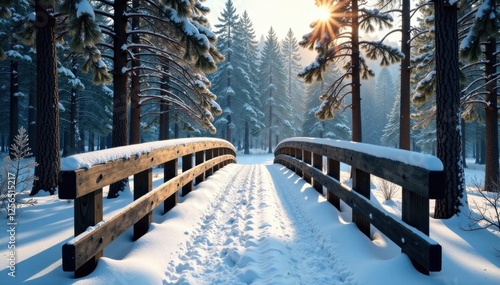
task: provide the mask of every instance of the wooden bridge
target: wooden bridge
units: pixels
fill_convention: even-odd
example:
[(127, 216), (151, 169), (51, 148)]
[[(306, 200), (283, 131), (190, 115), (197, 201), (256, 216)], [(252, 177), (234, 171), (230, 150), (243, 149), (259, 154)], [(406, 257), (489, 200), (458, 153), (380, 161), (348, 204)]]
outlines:
[[(193, 185), (200, 183), (219, 169), (230, 163), (236, 163), (235, 147), (226, 141), (212, 138), (193, 138), (141, 144), (81, 154), (66, 158), (74, 168), (61, 171), (59, 177), (59, 199), (74, 199), (74, 238), (62, 247), (63, 271), (75, 271), (75, 277), (81, 277), (93, 272), (106, 246), (132, 226), (135, 240), (147, 233), (151, 220), (152, 210), (163, 203), (165, 213), (175, 207), (179, 195), (184, 196), (193, 190)], [(340, 210), (340, 199), (352, 208), (352, 220), (364, 234), (370, 237), (370, 226), (374, 226), (402, 249), (411, 259), (416, 269), (425, 274), (441, 270), (441, 246), (429, 238), (429, 199), (444, 198), (443, 175), (441, 163), (437, 158), (418, 153), (359, 143), (307, 138), (293, 138), (280, 142), (275, 151), (275, 163), (283, 164), (307, 181), (333, 205)], [(400, 219), (375, 206), (370, 200), (370, 178), (371, 174), (402, 186), (402, 215)], [(101, 188), (134, 175), (134, 201), (111, 218), (103, 220), (103, 192)], [(152, 190), (152, 168), (163, 165), (165, 183)], [(351, 165), (352, 187), (348, 187), (339, 181), (341, 163)], [(183, 170), (179, 174), (179, 161)]]

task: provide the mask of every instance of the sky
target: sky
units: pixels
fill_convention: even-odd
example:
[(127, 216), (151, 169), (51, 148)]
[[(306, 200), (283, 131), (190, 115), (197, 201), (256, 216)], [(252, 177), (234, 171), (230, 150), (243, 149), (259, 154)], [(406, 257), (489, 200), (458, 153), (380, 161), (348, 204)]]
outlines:
[[(279, 39), (283, 39), (290, 28), (291, 28), (297, 39), (301, 39), (304, 34), (310, 32), (309, 24), (315, 20), (318, 16), (318, 10), (314, 0), (233, 0), (233, 4), (239, 16), (246, 10), (252, 22), (258, 38), (262, 35), (266, 36), (269, 31), (270, 27), (273, 27)], [(208, 16), (209, 20), (212, 25), (218, 23), (217, 19), (220, 15), (224, 8), (227, 0), (206, 0), (204, 4), (212, 10)]]

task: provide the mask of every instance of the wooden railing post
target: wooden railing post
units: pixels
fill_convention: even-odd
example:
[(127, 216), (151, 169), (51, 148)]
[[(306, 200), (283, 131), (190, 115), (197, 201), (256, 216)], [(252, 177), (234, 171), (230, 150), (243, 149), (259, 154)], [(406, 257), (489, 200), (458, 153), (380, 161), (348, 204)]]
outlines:
[[(192, 168), (193, 166), (193, 156), (194, 155), (190, 154), (182, 157), (182, 171), (184, 172)], [(191, 181), (182, 187), (182, 197), (183, 197), (193, 190), (193, 181)]]
[[(152, 190), (152, 169), (150, 168), (145, 170), (134, 175), (134, 200), (138, 199)], [(150, 212), (147, 214), (137, 222), (133, 225), (133, 239), (137, 240), (147, 232), (152, 221), (152, 213)]]
[[(338, 181), (340, 181), (340, 162), (329, 158), (327, 160), (327, 174)], [(328, 201), (340, 211), (340, 201), (339, 197), (338, 197), (331, 192), (333, 191), (327, 191), (326, 196)]]
[[(353, 191), (357, 192), (363, 196), (370, 200), (370, 174), (364, 171), (354, 168), (352, 172), (353, 177), (352, 178), (352, 185)], [(356, 207), (353, 207), (352, 212), (352, 220), (365, 235), (371, 238), (370, 233), (370, 221), (358, 213)]]
[[(219, 148), (215, 148), (214, 150), (213, 148), (213, 157), (218, 157), (220, 154), (220, 150)], [(219, 170), (220, 166), (219, 165), (215, 165), (213, 168), (213, 172), (217, 172), (215, 171)]]
[[(74, 206), (74, 234), (77, 236), (86, 231), (88, 227), (94, 226), (103, 219), (103, 208), (102, 201), (103, 197), (102, 192), (102, 187), (100, 189), (75, 199)], [(87, 261), (84, 265), (75, 270), (75, 278), (83, 277), (91, 273), (97, 265), (98, 259), (103, 256), (103, 251), (100, 252)], [(63, 248), (63, 253), (65, 252)]]
[[(307, 164), (311, 165), (311, 152), (309, 151), (303, 150), (303, 161)], [(311, 176), (305, 173), (303, 173), (303, 176), (304, 180), (311, 184)]]
[[(200, 151), (195, 154), (195, 164), (196, 166), (202, 164), (205, 160), (205, 153), (204, 151)], [(195, 182), (196, 185), (204, 181), (205, 179), (205, 173), (202, 174), (196, 177)]]
[[(323, 158), (321, 154), (318, 154), (314, 153), (313, 156), (313, 167), (317, 168), (318, 170), (323, 171)], [(316, 190), (318, 192), (322, 195), (323, 195), (323, 187), (321, 183), (315, 179), (313, 179), (313, 186)]]
[[(206, 157), (206, 161), (208, 161), (214, 157), (213, 153), (213, 149), (209, 149), (208, 151), (207, 149), (205, 153)], [(205, 178), (207, 178), (213, 174), (213, 168), (210, 168), (206, 170), (205, 174)]]
[[(165, 163), (164, 164), (164, 182), (166, 182), (175, 177), (178, 175), (178, 160), (177, 158), (172, 160)], [(164, 213), (168, 212), (170, 210), (174, 207), (175, 207), (178, 202), (178, 192), (176, 192), (173, 194), (164, 201)]]
[[(298, 148), (296, 148), (295, 151), (295, 158), (296, 158), (301, 161), (302, 161), (302, 157), (303, 157), (302, 153), (303, 153), (302, 149)], [(302, 177), (303, 172), (302, 171), (300, 168), (297, 168), (296, 171), (295, 171), (298, 176)]]

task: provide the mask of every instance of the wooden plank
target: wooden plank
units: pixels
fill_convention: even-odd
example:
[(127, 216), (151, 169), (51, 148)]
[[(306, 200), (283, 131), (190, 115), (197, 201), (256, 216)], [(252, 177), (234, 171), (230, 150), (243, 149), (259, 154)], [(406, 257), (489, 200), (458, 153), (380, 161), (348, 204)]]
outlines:
[[(162, 149), (159, 149), (133, 157), (125, 159), (120, 159), (99, 165), (95, 165), (88, 169), (82, 169), (67, 171), (61, 171), (59, 175), (60, 178), (58, 194), (60, 199), (74, 199), (106, 186), (147, 169), (174, 159), (196, 152), (212, 148), (226, 148), (233, 153), (235, 152), (234, 148), (229, 142), (197, 142), (193, 143), (185, 143)], [(68, 172), (73, 172), (73, 174), (68, 174)]]
[[(206, 150), (205, 155), (206, 153), (206, 160), (209, 160), (213, 158), (214, 157), (213, 150), (214, 149), (208, 149), (210, 150)], [(213, 174), (213, 168), (209, 168), (205, 173), (205, 178), (207, 178)]]
[(83, 233), (63, 246), (63, 269), (66, 271), (72, 271), (72, 269), (77, 269), (86, 263), (90, 259), (105, 248), (110, 243), (131, 226), (166, 199), (175, 193), (181, 187), (191, 181), (195, 177), (209, 168), (226, 160), (231, 162), (235, 162), (234, 155), (224, 155), (207, 161), (200, 165), (184, 172), (168, 181), (126, 206), (121, 212), (106, 220), (101, 222), (92, 231)]
[[(323, 167), (323, 159), (322, 155), (314, 153), (313, 156), (313, 167), (314, 167), (319, 170), (322, 171)], [(317, 181), (313, 179), (313, 180), (312, 184), (316, 191), (322, 195), (323, 195), (323, 186)]]
[[(152, 169), (150, 168), (134, 175), (134, 201), (145, 195), (152, 190)], [(133, 229), (133, 239), (136, 240), (145, 234), (146, 234), (152, 221), (152, 212), (150, 211), (134, 224)]]
[[(164, 182), (166, 182), (175, 177), (178, 175), (178, 159), (174, 159), (165, 163), (164, 164)], [(178, 191), (175, 191), (172, 195), (165, 199), (164, 204), (164, 213), (168, 212), (170, 210), (177, 205), (178, 201)]]
[[(183, 173), (193, 168), (193, 155), (191, 154), (189, 154), (182, 157), (182, 171)], [(185, 184), (182, 188), (182, 191), (181, 196), (183, 197), (193, 190), (193, 181), (189, 181), (189, 182)]]
[[(96, 191), (75, 199), (74, 206), (74, 232), (75, 236), (80, 234), (86, 232), (89, 227), (93, 226), (102, 220), (103, 216), (103, 209), (102, 201), (103, 197), (101, 188)], [(75, 271), (75, 278), (83, 277), (91, 273), (97, 265), (98, 260), (103, 254), (103, 250), (97, 250), (92, 255), (87, 258), (86, 262), (82, 263), (79, 267), (72, 267), (70, 263), (63, 264), (63, 269), (65, 270), (69, 268), (69, 271)]]
[[(362, 170), (357, 169), (353, 168), (352, 171), (352, 190), (358, 193), (364, 197), (369, 201), (370, 199), (370, 174)], [(370, 219), (364, 216), (358, 211), (358, 207), (352, 207), (352, 221), (357, 225), (361, 232), (363, 232), (367, 237), (371, 238), (370, 229)]]
[(386, 158), (378, 157), (364, 153), (357, 152), (353, 150), (338, 148), (337, 147), (310, 142), (299, 142), (290, 141), (281, 143), (279, 147), (294, 147), (299, 148), (319, 154), (350, 165), (355, 168), (359, 169), (385, 179), (401, 186), (426, 198), (435, 199), (440, 199), (444, 198), (444, 173), (441, 171), (432, 171), (397, 161), (394, 161)]
[(366, 219), (370, 220), (371, 224), (383, 233), (396, 244), (417, 264), (428, 271), (440, 271), (442, 266), (442, 249), (440, 245), (427, 236), (421, 233), (395, 216), (380, 209), (375, 206), (365, 197), (342, 184), (335, 178), (325, 175), (321, 172), (301, 161), (284, 155), (279, 155), (276, 159), (278, 164), (281, 161), (287, 161), (316, 179), (331, 192), (342, 200)]
[[(195, 165), (198, 165), (204, 162), (205, 158), (205, 152), (203, 151), (198, 151), (200, 152), (196, 152), (195, 157)], [(203, 173), (196, 177), (195, 182), (196, 185), (204, 181), (205, 179), (205, 173)]]
[[(340, 181), (340, 162), (334, 160), (330, 158), (327, 158), (327, 175), (328, 175), (337, 180)], [(326, 197), (328, 201), (340, 211), (340, 199), (334, 194), (330, 191), (326, 191)]]
[[(298, 148), (295, 148), (296, 152), (295, 151), (295, 155), (294, 157), (300, 161), (303, 159), (303, 153), (302, 149)], [(299, 168), (296, 169), (296, 174), (301, 177), (303, 177), (303, 173), (301, 169)]]
[[(311, 152), (306, 150), (303, 150), (303, 161), (307, 164), (311, 165)], [(312, 180), (310, 175), (304, 172), (303, 173), (303, 179), (309, 183), (311, 183)]]

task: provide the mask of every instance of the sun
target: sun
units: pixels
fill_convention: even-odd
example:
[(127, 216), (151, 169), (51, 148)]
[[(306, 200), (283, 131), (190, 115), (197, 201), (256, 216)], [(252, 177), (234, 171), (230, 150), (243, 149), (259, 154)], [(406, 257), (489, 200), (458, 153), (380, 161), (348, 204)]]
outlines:
[(327, 21), (332, 17), (331, 12), (328, 6), (320, 6), (318, 7), (317, 8), (317, 13), (316, 11), (317, 17), (317, 19), (321, 21)]

